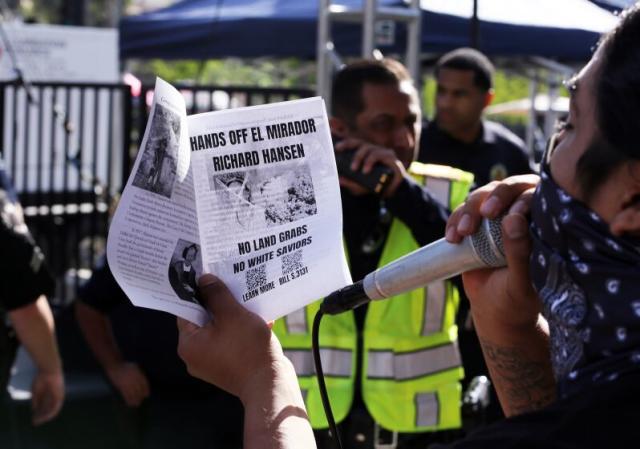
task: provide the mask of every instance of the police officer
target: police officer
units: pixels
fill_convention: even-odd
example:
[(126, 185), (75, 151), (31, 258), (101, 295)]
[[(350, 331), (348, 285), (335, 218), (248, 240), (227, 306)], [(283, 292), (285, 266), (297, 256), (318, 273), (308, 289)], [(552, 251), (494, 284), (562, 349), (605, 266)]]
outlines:
[(52, 419), (60, 412), (64, 399), (64, 384), (62, 367), (55, 335), (53, 316), (46, 297), (53, 292), (54, 282), (44, 264), (44, 256), (29, 234), (25, 224), (21, 208), (3, 164), (0, 159), (0, 247), (3, 255), (0, 259), (0, 385), (3, 409), (9, 406), (6, 389), (18, 342), (24, 346), (34, 361), (37, 372), (31, 387), (32, 401), (32, 421), (34, 425), (39, 425)]

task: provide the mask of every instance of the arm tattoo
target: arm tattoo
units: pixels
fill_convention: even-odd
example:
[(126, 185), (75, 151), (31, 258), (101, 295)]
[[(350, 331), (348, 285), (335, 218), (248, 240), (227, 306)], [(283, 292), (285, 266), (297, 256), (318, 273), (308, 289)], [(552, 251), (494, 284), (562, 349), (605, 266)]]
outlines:
[(480, 341), (487, 364), (497, 390), (500, 394), (502, 406), (507, 416), (519, 414), (540, 409), (554, 401), (556, 393), (554, 379), (549, 361), (534, 360), (523, 353), (522, 348), (496, 345), (480, 337)]

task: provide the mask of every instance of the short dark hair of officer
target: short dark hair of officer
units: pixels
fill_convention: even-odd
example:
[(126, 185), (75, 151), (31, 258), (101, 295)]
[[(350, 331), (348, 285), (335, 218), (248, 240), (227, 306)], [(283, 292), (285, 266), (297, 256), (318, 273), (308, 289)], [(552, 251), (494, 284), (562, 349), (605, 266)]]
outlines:
[(440, 70), (444, 68), (466, 71), (472, 71), (474, 74), (474, 83), (476, 87), (486, 92), (493, 88), (493, 75), (495, 70), (493, 65), (485, 55), (475, 49), (469, 48), (459, 48), (448, 53), (442, 56), (438, 61), (435, 68), (436, 78)]
[(351, 128), (355, 128), (355, 118), (364, 108), (364, 101), (362, 95), (363, 84), (390, 85), (398, 85), (405, 81), (413, 82), (411, 76), (405, 67), (397, 61), (385, 58), (381, 60), (360, 60), (347, 65), (336, 74), (333, 80), (331, 99), (332, 99), (332, 114), (341, 119)]

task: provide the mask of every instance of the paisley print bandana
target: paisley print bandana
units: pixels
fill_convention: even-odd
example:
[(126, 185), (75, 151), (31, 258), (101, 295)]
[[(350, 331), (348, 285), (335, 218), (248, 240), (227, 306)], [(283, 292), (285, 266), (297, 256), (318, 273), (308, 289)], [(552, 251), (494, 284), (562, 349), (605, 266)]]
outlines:
[(549, 323), (550, 331), (550, 346), (554, 373), (558, 382), (560, 396), (564, 396), (590, 383), (614, 379), (624, 372), (640, 369), (640, 239), (611, 235), (608, 224), (583, 203), (568, 194), (553, 181), (548, 164), (545, 157), (541, 166), (541, 180), (533, 198), (531, 231), (533, 243), (530, 268), (532, 282), (543, 304), (543, 313)]

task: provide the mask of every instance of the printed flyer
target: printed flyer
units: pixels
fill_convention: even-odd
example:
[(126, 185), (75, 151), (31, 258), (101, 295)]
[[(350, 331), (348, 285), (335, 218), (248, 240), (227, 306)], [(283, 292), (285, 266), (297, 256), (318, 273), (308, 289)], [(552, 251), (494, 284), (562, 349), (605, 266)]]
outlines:
[(197, 279), (204, 273), (213, 273), (225, 282), (239, 302), (268, 321), (276, 319), (300, 308), (351, 282), (342, 244), (342, 217), (338, 178), (324, 102), (320, 97), (187, 116), (183, 96), (168, 83), (158, 78), (148, 124), (142, 144), (110, 227), (106, 254), (114, 276), (134, 305), (166, 311), (203, 326), (210, 318), (197, 299)]

